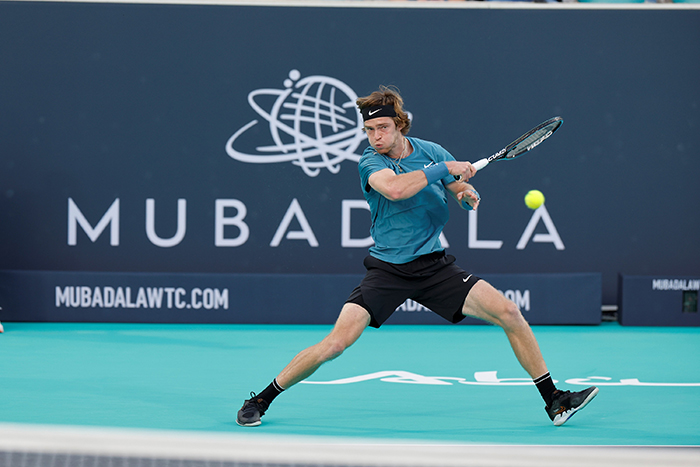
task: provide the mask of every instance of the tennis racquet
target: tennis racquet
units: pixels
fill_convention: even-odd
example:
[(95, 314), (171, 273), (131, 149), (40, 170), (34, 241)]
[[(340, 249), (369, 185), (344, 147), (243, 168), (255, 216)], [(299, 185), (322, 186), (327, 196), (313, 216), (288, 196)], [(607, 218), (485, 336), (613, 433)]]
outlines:
[(504, 148), (491, 156), (490, 157), (481, 159), (473, 163), (476, 170), (480, 170), (485, 167), (491, 162), (499, 160), (511, 160), (524, 154), (537, 146), (554, 133), (563, 124), (563, 118), (556, 116), (544, 122), (527, 132)]

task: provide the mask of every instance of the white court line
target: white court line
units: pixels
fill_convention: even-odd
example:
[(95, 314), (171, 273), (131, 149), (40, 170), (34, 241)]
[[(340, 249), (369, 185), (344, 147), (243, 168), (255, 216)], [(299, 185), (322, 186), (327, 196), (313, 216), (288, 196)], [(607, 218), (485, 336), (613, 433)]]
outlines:
[(216, 5), (310, 7), (355, 8), (391, 8), (414, 9), (488, 9), (535, 10), (700, 10), (700, 4), (684, 3), (580, 3), (576, 2), (558, 3), (540, 3), (517, 1), (466, 1), (462, 2), (452, 1), (437, 2), (433, 1), (397, 1), (375, 0), (8, 0), (18, 2), (91, 3), (100, 3), (184, 5)]
[(401, 442), (382, 443), (371, 440), (310, 437), (289, 437), (272, 435), (105, 428), (16, 424), (0, 424), (0, 451), (123, 457), (298, 464), (419, 467), (426, 466), (454, 466), (565, 467), (594, 466), (598, 467), (631, 466), (697, 467), (700, 463), (700, 448), (675, 446), (550, 446), (450, 444)]

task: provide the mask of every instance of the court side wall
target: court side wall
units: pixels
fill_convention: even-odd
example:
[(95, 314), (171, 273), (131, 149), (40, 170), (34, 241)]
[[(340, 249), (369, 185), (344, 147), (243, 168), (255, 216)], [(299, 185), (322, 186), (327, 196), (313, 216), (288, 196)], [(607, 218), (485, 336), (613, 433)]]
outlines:
[[(459, 159), (474, 160), (491, 155), (531, 127), (558, 114), (565, 123), (555, 135), (521, 159), (491, 165), (471, 180), (483, 198), (478, 213), (467, 213), (450, 200), (451, 218), (442, 240), (464, 269), (485, 275), (594, 275), (600, 282), (599, 304), (618, 304), (618, 275), (666, 277), (699, 275), (700, 187), (700, 9), (446, 8), (302, 7), (4, 2), (0, 2), (0, 256), (0, 270), (43, 273), (270, 275), (268, 294), (284, 299), (285, 288), (276, 288), (275, 276), (361, 277), (371, 221), (359, 183), (356, 163), (367, 144), (353, 101), (383, 84), (398, 86), (414, 121), (409, 135), (438, 142)], [(546, 196), (544, 207), (532, 212), (522, 200), (530, 189), (540, 189)], [(303, 294), (313, 296), (316, 282), (309, 280)], [(56, 283), (47, 283), (45, 293), (54, 295)], [(293, 304), (291, 313), (303, 313), (304, 306)], [(322, 312), (334, 317), (339, 307)], [(341, 304), (350, 288), (336, 298)]]

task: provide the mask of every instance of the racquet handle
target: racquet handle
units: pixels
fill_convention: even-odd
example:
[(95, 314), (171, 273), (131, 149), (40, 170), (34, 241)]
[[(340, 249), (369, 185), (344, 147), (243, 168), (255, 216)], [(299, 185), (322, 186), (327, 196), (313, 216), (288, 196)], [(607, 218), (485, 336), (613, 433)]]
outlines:
[(482, 159), (477, 161), (472, 164), (478, 172), (479, 169), (480, 170), (490, 163), (489, 162), (488, 159), (484, 158)]
[[(487, 165), (489, 164), (489, 163), (488, 159), (484, 158), (482, 159), (477, 161), (472, 164), (475, 168), (477, 171), (483, 168)], [(454, 177), (456, 181), (461, 181), (463, 176), (459, 175)]]

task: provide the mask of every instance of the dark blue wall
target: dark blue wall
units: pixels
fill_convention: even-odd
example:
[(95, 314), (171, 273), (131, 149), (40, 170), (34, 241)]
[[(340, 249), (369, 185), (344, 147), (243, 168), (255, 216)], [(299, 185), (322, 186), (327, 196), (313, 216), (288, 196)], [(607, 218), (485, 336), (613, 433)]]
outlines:
[[(700, 187), (700, 10), (530, 10), (261, 7), (27, 3), (0, 2), (0, 269), (127, 272), (362, 274), (367, 245), (343, 247), (343, 202), (362, 199), (355, 161), (367, 142), (356, 140), (358, 123), (352, 97), (370, 93), (381, 84), (398, 85), (414, 118), (411, 135), (439, 142), (459, 159), (473, 160), (490, 155), (534, 125), (556, 114), (566, 122), (556, 135), (521, 160), (489, 166), (471, 180), (483, 196), (475, 238), (468, 238), (477, 221), (453, 204), (452, 218), (445, 231), (451, 252), (465, 269), (486, 273), (603, 273), (603, 303), (617, 303), (617, 274), (699, 274)], [(260, 114), (272, 111), (280, 92), (299, 91), (310, 76), (308, 90), (322, 104), (334, 103), (338, 126), (315, 127), (301, 117), (319, 115), (311, 108), (295, 118), (292, 108), (282, 107), (276, 118)], [(147, 233), (147, 199), (154, 199), (154, 232), (163, 240), (176, 235), (178, 200), (186, 200), (185, 236), (171, 247), (156, 246)], [(521, 201), (530, 188), (546, 194), (546, 211), (521, 250), (517, 246), (534, 214)], [(369, 217), (364, 209), (353, 208), (345, 236), (357, 240), (368, 236)], [(77, 221), (78, 211), (94, 229), (113, 205), (112, 221), (93, 242)], [(217, 200), (236, 200), (218, 216), (225, 240), (238, 246), (216, 246)], [(296, 104), (300, 99), (290, 96), (277, 103)], [(118, 217), (118, 239), (109, 235)], [(71, 222), (76, 226), (74, 246), (69, 233)], [(270, 246), (282, 225), (277, 246)], [(285, 214), (294, 215), (285, 230)], [(221, 221), (239, 215), (230, 226)]]

